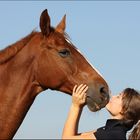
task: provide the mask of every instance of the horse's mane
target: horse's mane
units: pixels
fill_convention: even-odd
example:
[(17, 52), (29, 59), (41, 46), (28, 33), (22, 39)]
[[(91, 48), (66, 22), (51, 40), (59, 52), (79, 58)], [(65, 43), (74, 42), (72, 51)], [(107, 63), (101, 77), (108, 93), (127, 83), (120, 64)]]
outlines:
[(10, 45), (4, 49), (0, 51), (0, 64), (2, 64), (6, 62), (18, 53), (31, 39), (37, 32), (36, 31), (32, 31), (30, 34), (25, 37), (21, 39), (15, 43), (11, 45)]

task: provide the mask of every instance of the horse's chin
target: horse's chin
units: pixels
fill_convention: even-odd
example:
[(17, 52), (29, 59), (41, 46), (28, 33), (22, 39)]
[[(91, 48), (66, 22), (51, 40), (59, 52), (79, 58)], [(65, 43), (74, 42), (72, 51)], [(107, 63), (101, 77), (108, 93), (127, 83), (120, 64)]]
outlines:
[(99, 109), (94, 106), (87, 105), (89, 110), (92, 112), (95, 112), (101, 110)]
[(87, 102), (87, 106), (90, 111), (95, 112), (101, 109), (99, 107), (95, 102), (96, 101), (94, 101), (89, 97), (87, 97), (86, 102)]
[(104, 106), (108, 103), (102, 103), (100, 104), (96, 102), (96, 101), (89, 97), (87, 97), (86, 101), (88, 109), (93, 112), (99, 111), (100, 110), (104, 107), (106, 107)]

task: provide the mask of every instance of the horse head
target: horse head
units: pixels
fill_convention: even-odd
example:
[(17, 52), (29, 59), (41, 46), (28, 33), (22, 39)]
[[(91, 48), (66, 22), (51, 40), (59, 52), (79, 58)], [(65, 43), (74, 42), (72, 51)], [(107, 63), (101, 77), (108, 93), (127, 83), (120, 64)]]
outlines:
[(35, 76), (37, 81), (39, 84), (44, 90), (50, 88), (48, 89), (57, 90), (66, 93), (70, 95), (72, 94), (72, 90), (75, 84), (79, 85), (83, 83), (89, 86), (87, 93), (87, 98), (86, 102), (88, 107), (91, 111), (96, 111), (100, 109), (106, 105), (109, 99), (109, 90), (108, 86), (106, 82), (96, 69), (90, 65), (83, 55), (80, 52), (71, 42), (68, 38), (67, 34), (65, 32), (65, 28), (66, 24), (65, 22), (66, 18), (66, 14), (61, 21), (55, 28), (51, 27), (50, 18), (48, 14), (47, 10), (44, 10), (41, 15), (40, 18), (40, 27), (41, 31), (39, 35), (40, 37), (40, 41), (39, 46), (40, 48), (37, 55), (36, 66), (36, 72)]

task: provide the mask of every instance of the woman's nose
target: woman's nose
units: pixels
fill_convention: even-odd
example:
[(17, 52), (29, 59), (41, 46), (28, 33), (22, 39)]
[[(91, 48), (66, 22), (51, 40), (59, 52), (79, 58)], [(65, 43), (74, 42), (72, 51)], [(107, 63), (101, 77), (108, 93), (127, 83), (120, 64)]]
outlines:
[(111, 100), (115, 98), (115, 95), (112, 95), (111, 98)]
[(109, 94), (110, 98), (113, 96), (111, 90), (109, 90)]

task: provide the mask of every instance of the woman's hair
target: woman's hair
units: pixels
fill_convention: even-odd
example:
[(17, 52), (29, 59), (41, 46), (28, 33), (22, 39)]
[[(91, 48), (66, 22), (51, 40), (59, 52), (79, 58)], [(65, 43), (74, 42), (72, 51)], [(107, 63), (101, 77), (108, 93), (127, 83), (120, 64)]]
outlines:
[(140, 93), (137, 91), (131, 88), (127, 88), (123, 91), (122, 104), (122, 109), (123, 109), (122, 111), (123, 119), (128, 128), (130, 129), (134, 126), (135, 126), (132, 132), (129, 137), (129, 139), (140, 139), (140, 121), (139, 123), (140, 117)]

